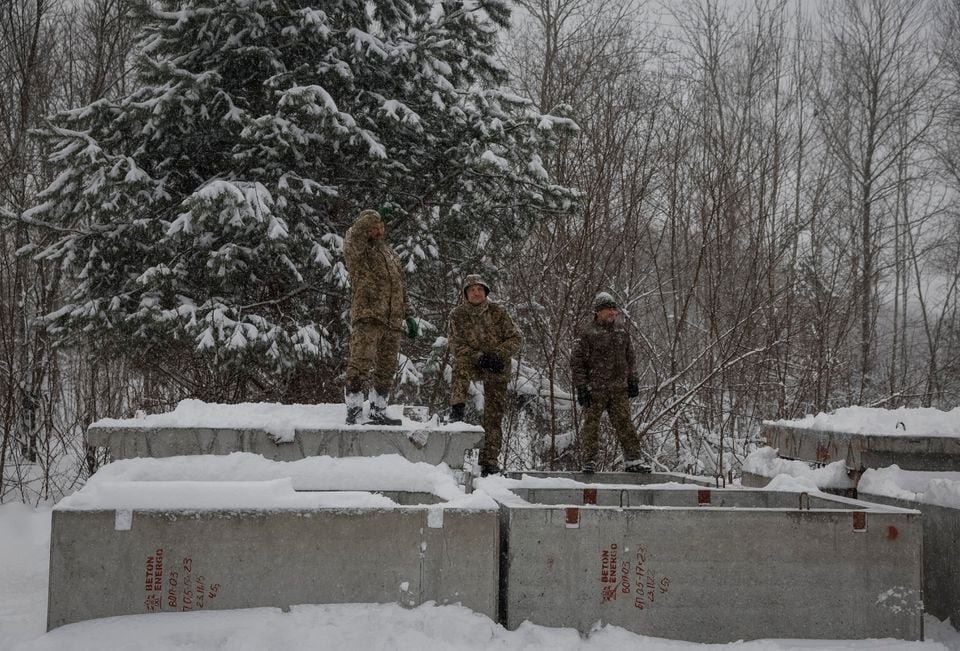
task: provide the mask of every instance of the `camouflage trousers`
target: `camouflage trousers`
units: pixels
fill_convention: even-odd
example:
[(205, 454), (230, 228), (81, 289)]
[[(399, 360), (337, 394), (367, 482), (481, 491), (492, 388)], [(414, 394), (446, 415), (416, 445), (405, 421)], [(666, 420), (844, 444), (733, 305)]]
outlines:
[(596, 461), (599, 444), (599, 430), (602, 414), (606, 411), (616, 435), (623, 449), (625, 460), (640, 459), (640, 442), (635, 428), (631, 419), (629, 398), (626, 387), (619, 389), (596, 389), (592, 391), (592, 405), (583, 411), (584, 419), (582, 430), (582, 461)]
[(483, 383), (484, 392), (484, 405), (481, 423), (484, 433), (484, 440), (479, 459), (481, 464), (490, 465), (498, 464), (502, 441), (502, 420), (505, 409), (507, 387), (509, 380), (509, 372), (494, 373), (487, 370), (478, 370), (471, 366), (455, 363), (452, 371), (450, 405), (466, 403), (468, 387), (471, 381)]
[(349, 346), (349, 357), (345, 376), (345, 387), (348, 393), (362, 392), (369, 382), (380, 393), (386, 395), (393, 384), (397, 368), (397, 362), (400, 345), (400, 331), (374, 321), (364, 320), (353, 323)]

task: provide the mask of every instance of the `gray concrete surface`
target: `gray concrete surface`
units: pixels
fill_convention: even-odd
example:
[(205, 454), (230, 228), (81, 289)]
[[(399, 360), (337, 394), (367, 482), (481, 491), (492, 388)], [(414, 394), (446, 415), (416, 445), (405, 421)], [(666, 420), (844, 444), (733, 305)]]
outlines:
[(410, 506), (393, 509), (237, 510), (53, 510), (52, 520), (47, 630), (78, 621), (117, 615), (273, 606), (283, 608), (298, 604), (363, 602), (396, 603), (412, 607), (431, 600), (439, 604), (457, 603), (496, 618), (499, 544), (497, 510), (465, 510)]
[[(853, 488), (854, 497), (864, 501), (918, 510), (922, 513), (923, 548), (924, 611), (942, 620), (949, 618), (952, 622), (960, 621), (960, 527), (960, 509), (928, 504), (861, 492)], [(759, 474), (743, 472), (742, 485), (761, 488), (765, 486), (773, 479)], [(832, 488), (825, 491), (833, 492)]]
[(511, 471), (505, 475), (514, 479), (520, 479), (524, 476), (544, 479), (557, 478), (571, 479), (578, 482), (590, 484), (615, 484), (644, 485), (668, 483), (693, 484), (708, 487), (719, 487), (717, 481), (708, 477), (701, 477), (679, 473), (665, 472), (638, 473), (628, 472), (606, 472), (584, 473), (577, 471)]
[(761, 427), (761, 436), (769, 447), (777, 448), (779, 457), (825, 464), (843, 460), (850, 473), (859, 473), (868, 468), (880, 468), (895, 464), (906, 470), (960, 470), (960, 438), (925, 436), (893, 436), (849, 433), (800, 428), (764, 423)]
[(507, 501), (501, 497), (501, 619), (512, 630), (526, 620), (546, 626), (572, 626), (585, 633), (598, 621), (620, 626), (640, 634), (699, 642), (721, 643), (760, 638), (858, 639), (891, 637), (907, 640), (922, 639), (921, 547), (923, 538), (919, 512), (849, 500), (771, 491), (594, 487), (587, 489), (518, 489)]
[(925, 611), (939, 619), (960, 622), (960, 509), (891, 498), (860, 492), (860, 500), (919, 510), (922, 514), (923, 530), (923, 570)]
[(297, 429), (293, 442), (278, 442), (263, 430), (227, 428), (171, 428), (92, 426), (87, 430), (87, 445), (105, 449), (113, 460), (140, 457), (163, 457), (206, 454), (223, 455), (238, 451), (255, 453), (275, 461), (293, 461), (313, 456), (347, 457), (398, 454), (412, 462), (424, 462), (436, 465), (442, 462), (455, 469), (462, 469), (465, 451), (479, 446), (483, 438), (483, 431), (475, 427), (459, 430), (446, 427), (442, 429), (360, 428), (346, 427), (322, 430)]

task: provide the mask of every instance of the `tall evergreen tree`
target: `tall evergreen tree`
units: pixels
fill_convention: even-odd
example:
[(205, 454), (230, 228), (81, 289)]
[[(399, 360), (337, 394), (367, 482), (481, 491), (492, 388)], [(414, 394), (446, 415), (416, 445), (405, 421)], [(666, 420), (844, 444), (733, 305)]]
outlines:
[(536, 113), (530, 102), (502, 90), (508, 75), (493, 59), (497, 35), (508, 26), (509, 13), (503, 0), (325, 0), (163, 0), (146, 5), (136, 70), (140, 89), (118, 100), (103, 100), (57, 115), (37, 134), (51, 141), (58, 177), (23, 218), (48, 229), (50, 239), (35, 255), (59, 262), (75, 281), (61, 308), (46, 317), (47, 326), (62, 337), (81, 334), (174, 374), (205, 368), (190, 392), (210, 398), (202, 385), (224, 382), (223, 371), (278, 378), (301, 364), (321, 364), (341, 353), (347, 279), (341, 259), (342, 235), (359, 209), (389, 202), (396, 208), (388, 226), (409, 271), (442, 263), (441, 256), (466, 256), (465, 243), (484, 241), (492, 252), (504, 238), (518, 238), (533, 215), (570, 208), (573, 192), (552, 183), (539, 158), (560, 135), (576, 126), (567, 118)]

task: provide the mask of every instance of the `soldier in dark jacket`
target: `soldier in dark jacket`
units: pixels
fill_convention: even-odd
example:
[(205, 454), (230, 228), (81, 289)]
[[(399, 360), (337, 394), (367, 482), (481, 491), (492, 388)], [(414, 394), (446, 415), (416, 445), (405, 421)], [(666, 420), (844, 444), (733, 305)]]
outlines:
[(380, 212), (364, 209), (347, 232), (344, 243), (345, 260), (352, 290), (350, 351), (345, 380), (346, 424), (356, 424), (362, 412), (364, 387), (370, 382), (370, 423), (384, 425), (400, 425), (402, 421), (388, 417), (386, 411), (389, 393), (396, 372), (401, 333), (405, 331), (411, 339), (418, 334), (419, 327), (407, 299), (403, 270), (398, 257), (385, 240), (385, 228)]
[(520, 350), (522, 339), (519, 329), (504, 307), (488, 299), (489, 285), (478, 275), (467, 275), (463, 285), (463, 302), (451, 312), (449, 319), (449, 346), (453, 356), (449, 421), (463, 420), (468, 387), (471, 381), (482, 382), (484, 387), (484, 404), (482, 422), (484, 441), (479, 460), (483, 476), (500, 472), (498, 460), (502, 441), (502, 422), (512, 357)]
[(606, 411), (624, 452), (625, 470), (636, 472), (648, 470), (640, 461), (640, 441), (631, 419), (629, 399), (639, 395), (639, 384), (634, 353), (629, 333), (616, 322), (618, 307), (611, 294), (600, 292), (594, 300), (594, 321), (576, 338), (571, 363), (578, 404), (584, 411), (584, 422), (582, 432), (582, 471), (590, 473), (595, 472), (599, 440), (599, 427), (602, 414)]

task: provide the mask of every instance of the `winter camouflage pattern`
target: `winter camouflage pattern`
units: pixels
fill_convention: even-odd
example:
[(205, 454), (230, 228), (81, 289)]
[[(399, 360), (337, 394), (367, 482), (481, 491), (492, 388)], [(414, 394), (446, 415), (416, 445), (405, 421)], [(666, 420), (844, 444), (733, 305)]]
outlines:
[(384, 239), (374, 240), (369, 237), (369, 230), (382, 221), (378, 213), (372, 210), (363, 210), (347, 232), (344, 243), (344, 255), (352, 289), (351, 322), (355, 323), (361, 320), (372, 320), (387, 326), (400, 329), (404, 319), (414, 313), (407, 300), (403, 271), (399, 258)]
[[(511, 368), (511, 358), (519, 351), (522, 344), (522, 337), (516, 324), (502, 305), (486, 300), (478, 306), (465, 302), (452, 311), (449, 318), (449, 337), (448, 341), (453, 358), (450, 405), (465, 403), (470, 381), (482, 382), (484, 386), (484, 407), (481, 424), (485, 433), (480, 459), (481, 464), (494, 465), (499, 457), (502, 435), (501, 425), (506, 399), (506, 391)], [(478, 369), (474, 366), (483, 353), (495, 353), (504, 364), (503, 370), (498, 373), (485, 369)]]
[(414, 313), (407, 300), (403, 271), (398, 257), (384, 239), (375, 240), (369, 237), (370, 230), (382, 221), (378, 213), (372, 210), (363, 210), (347, 232), (344, 244), (345, 259), (352, 289), (350, 353), (346, 371), (345, 386), (347, 393), (361, 392), (368, 380), (385, 396), (393, 383), (400, 344), (400, 336), (403, 320)]
[(350, 353), (346, 371), (346, 390), (351, 393), (360, 392), (369, 383), (385, 396), (393, 384), (401, 337), (400, 332), (375, 322), (366, 320), (355, 323), (352, 327), (350, 342)]
[(575, 340), (571, 363), (574, 387), (587, 386), (594, 390), (602, 388), (626, 388), (629, 380), (638, 381), (635, 356), (630, 336), (626, 329), (616, 323), (611, 326), (605, 326), (595, 321)]
[(632, 422), (630, 404), (626, 388), (618, 389), (603, 388), (591, 391), (592, 405), (584, 410), (584, 422), (582, 430), (582, 448), (581, 452), (583, 461), (596, 461), (599, 444), (599, 428), (602, 414), (606, 411), (616, 435), (624, 451), (624, 457), (626, 461), (638, 459), (640, 455), (640, 442)]
[(594, 321), (576, 340), (571, 360), (574, 387), (590, 387), (592, 404), (584, 410), (584, 422), (582, 430), (582, 461), (595, 461), (598, 450), (600, 420), (603, 413), (607, 413), (627, 461), (638, 459), (640, 454), (640, 442), (631, 418), (631, 411), (627, 388), (630, 381), (638, 382), (635, 357), (629, 333), (616, 323), (607, 325)]

